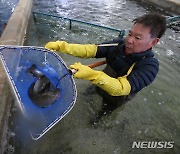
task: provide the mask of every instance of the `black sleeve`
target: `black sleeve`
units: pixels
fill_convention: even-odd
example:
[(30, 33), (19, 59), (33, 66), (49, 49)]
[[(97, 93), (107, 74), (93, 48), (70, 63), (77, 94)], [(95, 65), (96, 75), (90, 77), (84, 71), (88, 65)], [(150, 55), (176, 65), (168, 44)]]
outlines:
[[(108, 57), (106, 56), (110, 53), (108, 52), (113, 52), (113, 51), (118, 49), (114, 49), (119, 47), (117, 46), (99, 46), (97, 50), (97, 52), (95, 58), (103, 58)], [(101, 43), (102, 44), (110, 44), (114, 43), (123, 44), (124, 42), (125, 41), (121, 38), (119, 37), (110, 41)]]
[(147, 86), (152, 83), (156, 76), (158, 72), (159, 68), (159, 64), (157, 59), (150, 57), (149, 57), (135, 64), (135, 65), (132, 71), (127, 78), (130, 83), (131, 87), (131, 93), (136, 93), (142, 89), (143, 88)]

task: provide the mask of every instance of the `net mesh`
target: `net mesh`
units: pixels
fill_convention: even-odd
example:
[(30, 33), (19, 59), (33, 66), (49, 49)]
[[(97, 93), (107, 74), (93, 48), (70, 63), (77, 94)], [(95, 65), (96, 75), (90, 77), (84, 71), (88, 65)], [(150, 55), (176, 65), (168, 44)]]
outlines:
[[(49, 130), (49, 129), (66, 115), (74, 105), (76, 98), (76, 89), (74, 81), (71, 75), (70, 75), (67, 67), (61, 58), (54, 53), (47, 50), (31, 47), (1, 47), (0, 50), (1, 57), (15, 93), (18, 99), (19, 104), (22, 111), (28, 119), (28, 124), (29, 123), (32, 135), (34, 139), (38, 139)], [(28, 90), (32, 83), (35, 82), (36, 78), (32, 76), (33, 75), (26, 72), (26, 71), (32, 64), (36, 64), (38, 67), (43, 68), (46, 64), (51, 65), (53, 69), (55, 69), (60, 80), (57, 85), (60, 90), (60, 96), (58, 100), (50, 106), (43, 108), (39, 107), (33, 103), (28, 94)]]

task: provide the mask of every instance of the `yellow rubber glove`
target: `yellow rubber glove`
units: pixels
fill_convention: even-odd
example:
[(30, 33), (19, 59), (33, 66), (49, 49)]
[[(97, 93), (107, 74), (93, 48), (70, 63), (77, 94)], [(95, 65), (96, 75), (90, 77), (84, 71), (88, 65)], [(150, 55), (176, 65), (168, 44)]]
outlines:
[(83, 65), (79, 62), (78, 63), (74, 63), (74, 65), (70, 65), (71, 70), (72, 69), (75, 69), (77, 71), (74, 75), (75, 78), (87, 80), (91, 81), (95, 79), (97, 79), (100, 74), (100, 71), (95, 71), (90, 68), (90, 67)]
[(75, 56), (83, 58), (88, 58), (95, 57), (97, 50), (97, 45), (93, 44), (83, 44), (85, 45), (77, 44), (68, 44), (67, 42), (63, 41), (58, 41), (54, 42), (50, 42), (45, 45), (45, 48), (53, 51), (58, 51), (69, 54)]
[(48, 42), (45, 46), (45, 48), (50, 50), (53, 51), (60, 51), (60, 47), (58, 43), (56, 42)]
[(80, 63), (75, 63), (74, 65), (70, 65), (71, 70), (72, 69), (76, 69), (77, 71), (74, 75), (75, 78), (87, 80), (91, 81), (91, 82), (99, 87), (105, 91), (109, 94), (113, 96), (117, 96), (128, 95), (130, 93), (131, 87), (129, 82), (126, 77), (126, 76), (123, 77), (113, 78), (104, 73), (105, 72), (99, 71), (95, 71), (90, 68), (90, 67), (83, 65)]

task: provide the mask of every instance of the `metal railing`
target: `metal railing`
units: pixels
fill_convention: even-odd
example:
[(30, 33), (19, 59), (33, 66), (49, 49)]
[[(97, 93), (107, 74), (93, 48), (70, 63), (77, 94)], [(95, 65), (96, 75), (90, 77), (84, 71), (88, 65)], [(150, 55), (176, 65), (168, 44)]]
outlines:
[(33, 17), (36, 23), (36, 19), (35, 15), (41, 15), (53, 17), (65, 20), (68, 20), (69, 22), (69, 28), (72, 29), (72, 22), (82, 23), (83, 24), (90, 25), (95, 27), (99, 27), (100, 28), (109, 30), (119, 32), (119, 36), (122, 37), (129, 31), (127, 30), (122, 30), (106, 26), (101, 25), (88, 22), (80, 20), (79, 20), (72, 18), (65, 17), (57, 15), (45, 13), (34, 11), (33, 12)]
[(173, 16), (171, 17), (167, 17), (167, 21), (166, 19), (167, 23), (167, 25), (168, 25), (174, 22), (179, 22), (180, 20), (180, 16)]

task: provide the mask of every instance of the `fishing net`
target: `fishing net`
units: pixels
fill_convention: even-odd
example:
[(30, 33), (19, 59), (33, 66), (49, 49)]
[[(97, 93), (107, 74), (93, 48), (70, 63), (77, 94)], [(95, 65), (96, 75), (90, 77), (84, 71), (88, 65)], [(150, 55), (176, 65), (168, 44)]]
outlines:
[[(18, 101), (18, 103), (22, 112), (27, 119), (31, 132), (33, 139), (38, 139), (43, 135), (59, 121), (70, 111), (75, 103), (76, 99), (76, 89), (74, 81), (67, 67), (61, 58), (56, 54), (50, 51), (44, 49), (32, 47), (16, 47), (4, 46), (0, 48), (0, 53), (3, 64), (6, 71), (11, 84), (13, 90)], [(39, 68), (43, 70), (47, 66), (51, 66), (51, 68), (57, 72), (55, 72), (56, 76), (50, 77), (51, 71), (46, 71), (50, 74), (46, 76), (49, 78), (56, 88), (58, 88), (60, 92), (60, 95), (55, 102), (48, 106), (43, 108), (36, 105), (28, 95), (28, 91), (32, 84), (38, 80), (33, 75), (27, 72), (27, 70), (31, 65), (35, 65)], [(44, 98), (46, 102), (46, 99)]]

